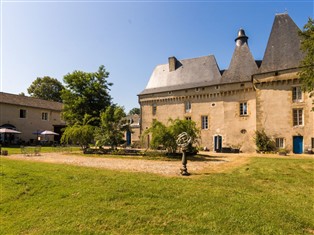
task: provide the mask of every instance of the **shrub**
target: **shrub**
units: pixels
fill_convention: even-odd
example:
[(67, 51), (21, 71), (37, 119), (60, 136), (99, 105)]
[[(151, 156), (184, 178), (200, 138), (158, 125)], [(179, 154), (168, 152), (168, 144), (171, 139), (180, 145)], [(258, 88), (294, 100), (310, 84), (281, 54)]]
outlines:
[(254, 138), (256, 145), (258, 153), (259, 152), (271, 152), (276, 150), (275, 142), (269, 137), (267, 135), (264, 130), (260, 130), (262, 131), (256, 131), (255, 134), (255, 138)]
[(189, 120), (185, 120), (175, 119), (176, 120), (169, 119), (169, 127), (160, 122), (156, 120), (154, 120), (151, 127), (144, 132), (142, 139), (144, 139), (143, 137), (151, 134), (152, 137), (150, 143), (150, 147), (153, 149), (166, 149), (170, 153), (175, 153), (177, 150), (177, 145), (176, 140), (181, 132), (186, 132), (191, 138), (191, 143), (187, 147), (187, 152), (197, 153), (197, 151), (193, 144), (196, 144), (198, 141), (200, 131), (196, 126), (195, 122)]

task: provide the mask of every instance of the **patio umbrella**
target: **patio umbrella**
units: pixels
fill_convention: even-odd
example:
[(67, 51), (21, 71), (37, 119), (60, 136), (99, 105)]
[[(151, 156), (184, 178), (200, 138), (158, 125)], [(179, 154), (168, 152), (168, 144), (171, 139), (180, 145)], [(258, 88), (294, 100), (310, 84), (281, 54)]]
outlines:
[(38, 131), (33, 132), (32, 134), (36, 135), (40, 135), (42, 131), (36, 130)]
[(39, 142), (40, 140), (39, 135), (40, 135), (42, 131), (38, 130), (32, 133), (32, 134), (36, 135), (36, 138)]
[(46, 130), (40, 133), (42, 135), (59, 135), (59, 134), (52, 131)]
[(11, 129), (5, 128), (0, 128), (0, 133), (16, 134), (20, 134), (21, 132)]

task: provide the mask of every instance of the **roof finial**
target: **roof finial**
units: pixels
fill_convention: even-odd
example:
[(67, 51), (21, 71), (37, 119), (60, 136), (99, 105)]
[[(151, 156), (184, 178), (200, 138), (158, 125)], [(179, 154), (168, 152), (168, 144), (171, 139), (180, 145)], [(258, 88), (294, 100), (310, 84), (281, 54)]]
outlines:
[(248, 38), (245, 34), (245, 32), (241, 27), (238, 32), (238, 36), (235, 40), (237, 46), (241, 46), (246, 43), (247, 43), (247, 40)]

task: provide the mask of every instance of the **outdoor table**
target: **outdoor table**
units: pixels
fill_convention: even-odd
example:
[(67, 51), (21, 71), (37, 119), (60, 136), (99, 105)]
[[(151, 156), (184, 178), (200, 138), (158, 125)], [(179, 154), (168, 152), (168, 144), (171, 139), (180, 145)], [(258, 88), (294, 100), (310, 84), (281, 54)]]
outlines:
[(36, 156), (40, 156), (41, 146), (21, 146), (21, 150), (22, 154), (27, 155), (25, 156), (30, 156), (34, 155)]

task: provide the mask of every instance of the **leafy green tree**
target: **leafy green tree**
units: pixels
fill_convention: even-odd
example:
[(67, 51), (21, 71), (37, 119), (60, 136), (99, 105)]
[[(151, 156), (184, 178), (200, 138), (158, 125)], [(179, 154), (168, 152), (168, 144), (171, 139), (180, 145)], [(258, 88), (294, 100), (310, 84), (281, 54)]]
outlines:
[[(107, 80), (109, 74), (103, 65), (99, 67), (98, 72), (89, 73), (81, 71), (75, 71), (64, 76), (65, 89), (63, 90), (61, 95), (64, 105), (64, 109), (62, 114), (65, 121), (67, 121), (68, 125), (72, 125), (77, 122), (83, 119), (84, 115), (87, 114), (93, 117), (99, 117), (101, 112), (105, 111), (107, 107), (111, 105), (111, 101), (112, 99), (109, 93), (111, 84)], [(99, 120), (90, 124), (97, 126), (99, 124)]]
[(162, 147), (166, 148), (168, 152), (175, 152), (177, 146), (175, 140), (174, 136), (171, 134), (169, 129), (162, 123), (160, 121), (154, 120), (151, 127), (145, 131), (143, 137), (148, 135), (151, 134), (152, 136), (150, 143), (150, 148), (155, 149)]
[(302, 84), (303, 90), (308, 92), (312, 95), (313, 95), (314, 83), (314, 20), (311, 18), (309, 18), (303, 29), (299, 34), (301, 37), (301, 50), (305, 53), (305, 57), (304, 58), (301, 62), (301, 71), (299, 72), (300, 80)]
[(116, 149), (117, 146), (123, 141), (124, 133), (124, 132), (128, 130), (128, 127), (127, 120), (123, 118), (126, 116), (126, 115), (123, 108), (119, 106), (115, 105), (111, 105), (107, 107), (105, 111), (100, 114), (100, 127), (96, 128), (96, 132), (95, 136), (96, 144), (99, 148), (100, 147), (107, 145), (111, 146), (112, 149)]
[(200, 136), (200, 130), (196, 127), (196, 123), (190, 120), (184, 120), (176, 119), (174, 120), (170, 119), (169, 121), (171, 125), (169, 127), (171, 135), (174, 136), (176, 140), (178, 136), (180, 133), (185, 132), (191, 137), (191, 141), (190, 143), (187, 147), (187, 152), (195, 152), (196, 150), (193, 146), (193, 145), (198, 144), (199, 134)]
[(264, 130), (258, 130), (255, 132), (255, 136), (254, 138), (256, 145), (258, 153), (259, 152), (270, 152), (276, 150), (275, 142), (268, 136)]
[(94, 135), (95, 127), (91, 125), (95, 120), (96, 119), (87, 114), (85, 114), (83, 120), (80, 122), (78, 122), (71, 126), (67, 126), (65, 129), (63, 134), (61, 138), (61, 143), (66, 143), (64, 144), (72, 143), (79, 144), (83, 150), (84, 152), (94, 140)]
[(136, 115), (134, 114), (140, 115), (140, 108), (132, 108), (129, 112), (128, 114), (131, 115)]
[(64, 88), (64, 87), (61, 82), (54, 78), (52, 78), (48, 76), (44, 76), (43, 78), (39, 77), (34, 81), (32, 83), (27, 90), (30, 96), (42, 99), (51, 101), (62, 102), (61, 96), (61, 92)]
[(194, 152), (192, 146), (197, 143), (199, 136), (200, 131), (196, 126), (195, 122), (189, 120), (185, 120), (175, 119), (176, 120), (169, 119), (169, 127), (160, 122), (156, 120), (154, 120), (151, 127), (145, 131), (143, 137), (151, 134), (152, 138), (149, 146), (153, 149), (158, 149), (162, 145), (167, 151), (171, 153), (175, 153), (178, 147), (176, 142), (178, 135), (182, 133), (182, 132), (186, 132), (192, 139), (190, 144), (187, 150), (189, 152)]

